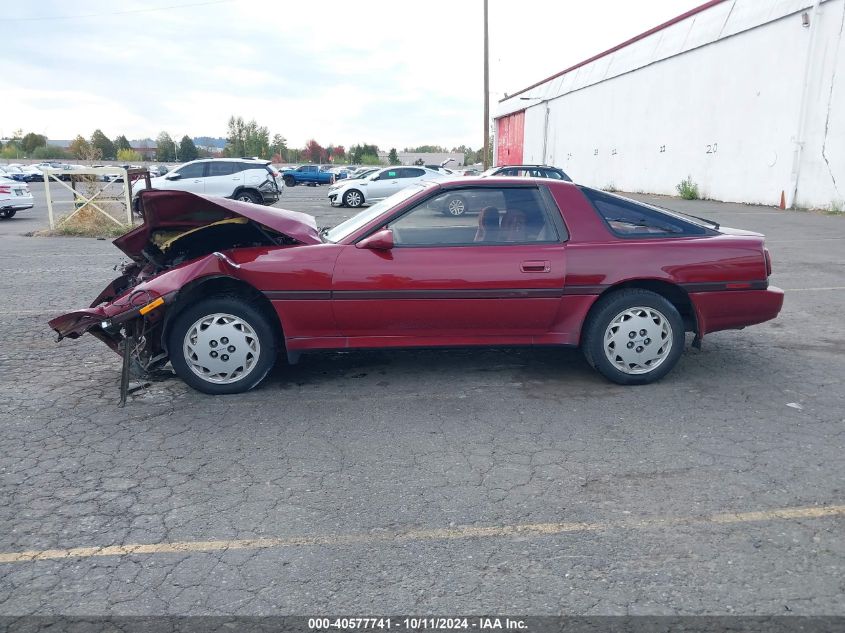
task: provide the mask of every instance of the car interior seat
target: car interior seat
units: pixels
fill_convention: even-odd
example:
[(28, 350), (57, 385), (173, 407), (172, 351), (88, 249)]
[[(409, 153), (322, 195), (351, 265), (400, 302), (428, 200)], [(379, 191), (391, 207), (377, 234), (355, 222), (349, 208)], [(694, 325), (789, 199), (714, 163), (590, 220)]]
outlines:
[(478, 226), (474, 242), (494, 242), (499, 240), (500, 224), (500, 213), (497, 207), (486, 207), (479, 212), (478, 221)]

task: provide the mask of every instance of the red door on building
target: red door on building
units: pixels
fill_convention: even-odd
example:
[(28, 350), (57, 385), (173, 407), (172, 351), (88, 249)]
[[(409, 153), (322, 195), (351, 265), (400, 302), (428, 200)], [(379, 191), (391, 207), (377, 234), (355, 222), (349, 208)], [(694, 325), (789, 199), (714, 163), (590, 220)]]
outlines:
[(524, 127), (525, 111), (523, 110), (497, 119), (497, 149), (496, 166), (522, 164), (523, 158)]

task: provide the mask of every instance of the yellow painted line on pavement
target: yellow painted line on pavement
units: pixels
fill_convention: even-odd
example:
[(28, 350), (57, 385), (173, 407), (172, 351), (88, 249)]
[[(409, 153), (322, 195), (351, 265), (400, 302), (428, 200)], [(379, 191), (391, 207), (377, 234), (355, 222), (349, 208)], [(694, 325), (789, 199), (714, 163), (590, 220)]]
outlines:
[(472, 526), (412, 530), (403, 532), (361, 533), (281, 538), (266, 538), (226, 540), (191, 541), (151, 544), (133, 544), (96, 547), (85, 547), (0, 553), (0, 563), (12, 563), (62, 559), (151, 554), (177, 554), (182, 553), (322, 546), (370, 545), (388, 542), (415, 542), (507, 537), (512, 536), (551, 536), (568, 533), (600, 532), (615, 529), (643, 529), (690, 525), (714, 525), (737, 524), (778, 520), (812, 519), (845, 516), (845, 505), (777, 509), (739, 513), (725, 513), (687, 517), (662, 517), (593, 523), (561, 522), (478, 527)]

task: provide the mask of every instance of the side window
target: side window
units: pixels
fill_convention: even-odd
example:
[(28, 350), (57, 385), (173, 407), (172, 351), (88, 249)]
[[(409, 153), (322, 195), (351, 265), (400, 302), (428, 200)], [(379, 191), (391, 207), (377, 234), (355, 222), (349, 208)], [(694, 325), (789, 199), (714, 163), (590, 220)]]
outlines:
[[(390, 223), (390, 227), (393, 231), (394, 243), (398, 246), (431, 246), (508, 245), (559, 241), (558, 233), (549, 218), (540, 193), (536, 188), (495, 188), (483, 187), (448, 191), (437, 194)], [(468, 211), (459, 216), (453, 216), (448, 212), (458, 199)]]
[(708, 233), (706, 229), (668, 213), (664, 213), (657, 209), (623, 198), (611, 195), (586, 188), (581, 189), (613, 233), (620, 237), (657, 237), (671, 235), (703, 235)]
[(541, 176), (547, 178), (551, 179), (562, 180), (563, 178), (560, 173), (554, 170), (544, 170)]
[(188, 178), (199, 178), (204, 177), (205, 163), (192, 163), (184, 166), (177, 171), (183, 179)]
[(400, 178), (417, 178), (422, 176), (426, 173), (423, 169), (415, 168), (403, 168), (399, 170), (400, 172)]
[(388, 180), (400, 178), (401, 176), (399, 175), (400, 171), (399, 169), (389, 169), (391, 170), (386, 170), (379, 175), (379, 180)]
[(237, 163), (230, 161), (216, 161), (209, 163), (208, 177), (221, 176), (226, 176), (235, 173), (237, 167)]
[(510, 177), (517, 176), (517, 171), (514, 169), (503, 169), (497, 174), (495, 175), (506, 177)]

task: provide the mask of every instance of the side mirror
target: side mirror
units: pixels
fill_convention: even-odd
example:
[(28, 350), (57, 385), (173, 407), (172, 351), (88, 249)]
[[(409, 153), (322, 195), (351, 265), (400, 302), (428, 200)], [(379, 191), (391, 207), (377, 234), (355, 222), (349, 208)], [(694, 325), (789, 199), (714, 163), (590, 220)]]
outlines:
[(178, 180), (182, 176), (178, 173), (169, 173), (164, 177), (168, 180)]
[(394, 246), (393, 234), (391, 228), (384, 228), (359, 241), (355, 246), (360, 249), (381, 250), (391, 250)]

